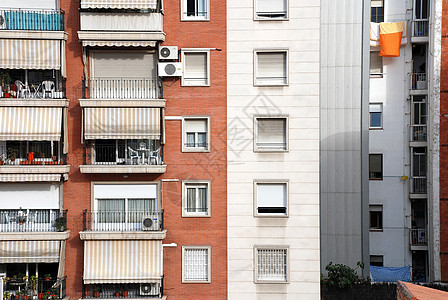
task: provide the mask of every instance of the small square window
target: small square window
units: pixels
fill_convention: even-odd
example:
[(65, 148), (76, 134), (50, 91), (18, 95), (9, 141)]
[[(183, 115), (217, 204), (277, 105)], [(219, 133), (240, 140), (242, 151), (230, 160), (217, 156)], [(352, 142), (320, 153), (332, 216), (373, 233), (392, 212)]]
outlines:
[(378, 103), (371, 103), (373, 104), (369, 104), (369, 116), (370, 114), (369, 121), (369, 128), (372, 129), (381, 129), (382, 127), (382, 104)]
[(210, 86), (210, 64), (209, 51), (185, 50), (183, 48), (182, 53), (183, 73), (182, 82), (182, 86)]
[(370, 255), (370, 265), (373, 266), (383, 267), (384, 265), (383, 259), (383, 255)]
[(288, 272), (289, 272), (288, 265), (288, 246), (255, 246), (254, 250), (255, 252), (255, 283), (287, 283), (289, 279)]
[(190, 117), (184, 117), (182, 127), (183, 125), (183, 139), (182, 152), (210, 152), (209, 142), (210, 138), (210, 133), (209, 129), (210, 123), (210, 117), (200, 117), (192, 116)]
[(382, 180), (383, 178), (383, 155), (381, 154), (370, 154), (369, 157), (369, 179), (372, 180)]
[(382, 230), (383, 228), (383, 206), (381, 205), (370, 205), (369, 207), (370, 221), (370, 227), (369, 225), (370, 230)]
[(288, 85), (288, 50), (255, 50), (255, 67), (254, 65), (255, 71), (254, 85), (257, 86)]
[(283, 216), (288, 216), (288, 181), (254, 181), (254, 190), (254, 202), (255, 200), (254, 209), (255, 207), (254, 216), (266, 216), (270, 217)]
[(370, 54), (370, 76), (373, 77), (382, 77), (383, 75), (383, 59), (380, 55), (379, 57), (379, 51), (371, 51)]
[(183, 217), (210, 217), (210, 181), (183, 181)]
[(254, 0), (254, 5), (255, 11), (254, 19), (257, 20), (288, 20), (288, 0)]
[(182, 283), (211, 283), (211, 278), (210, 274), (211, 270), (211, 246), (182, 246), (182, 258), (183, 262)]
[(384, 22), (384, 1), (382, 0), (371, 0), (371, 22), (379, 23)]
[(258, 151), (271, 152), (284, 151), (288, 150), (288, 117), (255, 117), (255, 136), (254, 151)]
[(181, 18), (182, 21), (208, 21), (210, 18), (209, 14), (210, 0), (181, 0), (182, 3)]

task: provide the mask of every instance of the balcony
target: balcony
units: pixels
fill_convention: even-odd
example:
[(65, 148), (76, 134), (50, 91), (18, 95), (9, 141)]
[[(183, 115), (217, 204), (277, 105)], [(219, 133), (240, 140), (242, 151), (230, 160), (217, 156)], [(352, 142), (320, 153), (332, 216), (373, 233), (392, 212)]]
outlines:
[(411, 125), (412, 130), (411, 141), (412, 142), (426, 142), (427, 140), (427, 125)]
[(427, 229), (417, 228), (419, 229), (410, 229), (410, 245), (412, 250), (424, 250), (427, 248), (428, 244)]
[(133, 299), (140, 298), (154, 298), (159, 299), (163, 297), (163, 278), (157, 283), (143, 283), (137, 284), (133, 283), (127, 284), (107, 284), (87, 285), (83, 285), (83, 299), (93, 299), (97, 298), (102, 299), (125, 299), (129, 298)]
[(426, 194), (427, 192), (427, 180), (426, 176), (424, 177), (421, 176), (417, 177), (418, 176), (415, 176), (411, 177), (411, 193), (414, 194)]
[(411, 76), (411, 90), (422, 90), (420, 91), (426, 90), (428, 89), (426, 73), (412, 73)]
[(62, 232), (66, 230), (67, 214), (67, 209), (61, 213), (59, 210), (39, 209), (20, 209), (18, 210), (0, 210), (0, 232)]
[(420, 19), (422, 20), (413, 20), (412, 37), (415, 38), (415, 37), (419, 38), (424, 37), (428, 37), (429, 31), (429, 20), (425, 19)]
[(24, 295), (28, 295), (28, 299), (64, 299), (66, 296), (66, 277), (57, 279), (45, 278), (38, 278), (35, 282), (30, 278), (35, 276), (31, 276), (25, 281), (16, 279), (12, 277), (6, 277), (8, 278), (5, 282), (4, 290), (6, 295), (10, 297), (3, 298), (6, 300), (15, 300), (18, 295), (22, 295), (22, 300)]
[(30, 10), (13, 9), (9, 10), (0, 10), (0, 16), (4, 16), (4, 21), (3, 25), (0, 25), (0, 30), (19, 30), (42, 31), (64, 31), (64, 11), (60, 10)]
[(159, 98), (158, 80), (150, 78), (116, 78), (112, 77), (102, 78), (93, 78), (91, 77), (83, 80), (83, 99), (126, 100), (157, 99)]
[(125, 212), (121, 211), (91, 211), (83, 210), (83, 231), (103, 231), (112, 232), (116, 231), (123, 232), (148, 231), (164, 231), (164, 211), (129, 211)]

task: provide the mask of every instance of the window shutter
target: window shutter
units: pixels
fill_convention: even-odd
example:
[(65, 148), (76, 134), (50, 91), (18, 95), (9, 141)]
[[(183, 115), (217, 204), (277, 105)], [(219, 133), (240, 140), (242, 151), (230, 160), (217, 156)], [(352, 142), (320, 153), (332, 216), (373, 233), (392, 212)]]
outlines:
[(286, 144), (286, 119), (257, 119), (258, 127), (258, 136), (257, 143), (273, 143)]
[(258, 67), (257, 78), (278, 79), (286, 78), (286, 52), (257, 52), (258, 62)]
[(376, 155), (376, 154), (374, 155), (370, 155), (369, 158), (369, 171), (372, 172), (382, 172), (382, 156), (380, 155)]
[(257, 12), (265, 13), (282, 12), (286, 12), (286, 0), (257, 0)]
[(207, 121), (203, 119), (199, 119), (195, 120), (191, 119), (185, 121), (185, 127), (186, 132), (207, 132)]
[(369, 112), (373, 113), (374, 112), (382, 112), (382, 105), (380, 104), (369, 104)]
[(383, 0), (371, 0), (371, 7), (383, 7)]
[(126, 78), (151, 78), (155, 76), (155, 53), (135, 52), (119, 52), (111, 51), (109, 52), (94, 52), (93, 57), (93, 70), (94, 68), (93, 77)]
[(257, 201), (258, 207), (286, 207), (286, 184), (283, 183), (279, 184), (267, 184), (269, 183), (264, 184), (260, 183), (261, 184), (257, 184)]
[(184, 78), (187, 80), (193, 80), (196, 82), (206, 81), (207, 77), (207, 53), (185, 53), (184, 57), (185, 63)]
[(370, 205), (370, 211), (375, 211), (382, 212), (383, 208), (382, 205)]

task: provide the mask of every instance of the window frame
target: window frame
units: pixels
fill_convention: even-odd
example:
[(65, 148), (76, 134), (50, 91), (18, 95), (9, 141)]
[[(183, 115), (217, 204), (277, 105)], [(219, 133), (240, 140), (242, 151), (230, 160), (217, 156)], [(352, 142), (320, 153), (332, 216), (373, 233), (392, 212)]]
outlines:
[[(254, 118), (254, 128), (253, 133), (254, 131), (253, 140), (253, 151), (256, 152), (270, 152), (274, 153), (283, 152), (289, 152), (289, 115), (277, 115), (273, 116), (267, 115), (255, 115)], [(267, 149), (259, 148), (257, 144), (258, 138), (258, 120), (261, 119), (284, 119), (285, 121), (285, 149)]]
[[(253, 53), (254, 57), (254, 62), (253, 69), (254, 67), (253, 73), (254, 71), (253, 80), (253, 85), (257, 87), (272, 86), (289, 86), (289, 49), (285, 48), (265, 48), (261, 49), (254, 49)], [(258, 72), (258, 54), (261, 53), (285, 53), (285, 66), (286, 70), (285, 71), (286, 79), (284, 83), (283, 82), (279, 82), (271, 81), (273, 82), (260, 83), (257, 78)]]
[[(288, 284), (290, 281), (290, 254), (289, 245), (255, 245), (253, 249), (254, 249), (253, 253), (254, 257), (254, 283), (257, 284)], [(277, 250), (286, 250), (286, 280), (284, 281), (280, 281), (260, 280), (258, 277), (258, 250), (260, 249)]]
[[(384, 177), (384, 154), (382, 153), (369, 153), (369, 180), (376, 181), (382, 181)], [(380, 155), (381, 159), (381, 177), (371, 177), (371, 173), (374, 173), (370, 171), (370, 157), (373, 155)]]
[[(372, 265), (372, 260), (376, 260), (380, 261), (381, 259), (381, 267), (384, 267), (384, 255), (370, 255), (369, 260), (370, 260), (369, 263), (370, 261), (370, 266), (374, 266), (376, 265)], [(379, 262), (375, 262), (373, 263), (377, 263)]]
[[(369, 76), (372, 78), (383, 78), (384, 70), (384, 64), (383, 57), (379, 56), (379, 52), (381, 52), (376, 50), (374, 51), (370, 51), (370, 55), (369, 72)], [(373, 53), (377, 54), (377, 57), (379, 57), (381, 61), (381, 68), (380, 73), (373, 73), (372, 70), (372, 55)]]
[[(289, 180), (285, 179), (257, 179), (253, 181), (253, 211), (254, 217), (269, 218), (289, 218)], [(284, 184), (286, 189), (285, 194), (286, 199), (284, 199), (286, 204), (285, 214), (277, 213), (258, 213), (258, 184)]]
[[(188, 86), (197, 87), (206, 87), (211, 85), (210, 72), (210, 49), (202, 48), (182, 48), (181, 51), (182, 74), (181, 81), (181, 86), (183, 86), (190, 87)], [(195, 84), (191, 82), (185, 80), (185, 76), (184, 76), (186, 68), (185, 63), (185, 54), (188, 53), (205, 53), (206, 57), (207, 77), (206, 84)]]
[(206, 9), (206, 16), (202, 17), (196, 16), (187, 16), (187, 0), (181, 0), (180, 15), (181, 13), (181, 21), (192, 21), (197, 22), (199, 21), (206, 22), (210, 21), (210, 0), (203, 0), (205, 1)]
[[(383, 205), (384, 204), (370, 204), (369, 207), (369, 231), (383, 231), (384, 225), (383, 210), (384, 212)], [(378, 224), (381, 226), (373, 227), (372, 224), (372, 215), (373, 213), (377, 213), (380, 212), (380, 218), (379, 220), (381, 224)], [(379, 216), (375, 217), (378, 218), (378, 217)]]
[(286, 12), (286, 16), (283, 18), (266, 18), (260, 17), (259, 18), (257, 9), (258, 7), (258, 1), (260, 0), (253, 0), (254, 13), (253, 18), (254, 21), (289, 21), (289, 0), (282, 0), (285, 1)]
[[(209, 180), (183, 180), (182, 183), (182, 217), (211, 217), (211, 181)], [(187, 199), (186, 200), (187, 194), (187, 188), (190, 186), (206, 186), (207, 188), (207, 210), (205, 213), (195, 212), (188, 212), (186, 211)]]
[[(383, 103), (369, 103), (369, 129), (372, 130), (379, 130), (383, 129)], [(380, 105), (380, 113), (379, 111), (381, 118), (381, 123), (379, 127), (373, 126), (372, 125), (372, 113), (379, 113), (377, 112), (372, 112), (370, 108), (371, 106), (372, 105)]]
[[(182, 116), (182, 152), (210, 152), (211, 137), (210, 132), (210, 121), (211, 117), (209, 116)], [(189, 120), (205, 120), (206, 124), (206, 147), (186, 147), (187, 139), (186, 124)]]
[[(385, 13), (385, 9), (384, 0), (379, 0), (382, 2), (382, 6), (372, 6), (372, 0), (370, 2), (370, 21), (373, 22), (379, 23), (384, 22)], [(373, 20), (372, 19), (372, 9), (376, 7), (382, 7), (383, 11), (382, 18), (382, 20), (378, 20), (381, 22), (375, 22), (378, 21), (376, 17), (375, 21)]]
[[(182, 246), (182, 283), (211, 283), (211, 246), (190, 245), (192, 246)], [(186, 253), (185, 255), (187, 249), (194, 249), (207, 250), (207, 261), (208, 259), (207, 266), (207, 280), (188, 280), (186, 277), (186, 263), (185, 265)]]

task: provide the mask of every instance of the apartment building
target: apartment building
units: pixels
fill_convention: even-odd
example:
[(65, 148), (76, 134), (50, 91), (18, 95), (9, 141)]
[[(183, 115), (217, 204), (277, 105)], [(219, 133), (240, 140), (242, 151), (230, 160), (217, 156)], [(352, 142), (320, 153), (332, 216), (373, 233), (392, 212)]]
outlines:
[(221, 1), (127, 0), (118, 2), (82, 0), (7, 1), (1, 2), (0, 43), (2, 90), (0, 105), (0, 151), (3, 163), (0, 167), (0, 215), (1, 223), (0, 272), (9, 278), (6, 288), (10, 296), (26, 291), (30, 296), (49, 291), (53, 298), (122, 298), (227, 299), (226, 102), (226, 3)]

